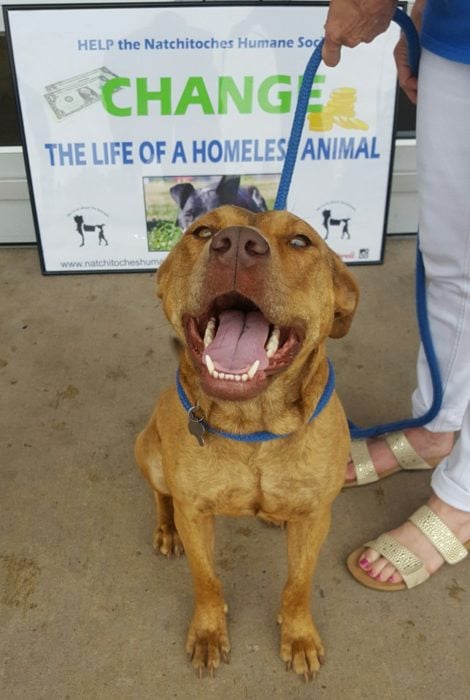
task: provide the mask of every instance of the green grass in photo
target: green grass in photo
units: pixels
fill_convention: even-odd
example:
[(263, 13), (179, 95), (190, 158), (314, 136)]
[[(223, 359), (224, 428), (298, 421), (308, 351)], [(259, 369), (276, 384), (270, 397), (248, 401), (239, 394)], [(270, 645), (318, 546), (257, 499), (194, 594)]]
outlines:
[(148, 248), (150, 252), (170, 251), (179, 239), (181, 237), (182, 231), (173, 221), (161, 220), (152, 220), (148, 221)]

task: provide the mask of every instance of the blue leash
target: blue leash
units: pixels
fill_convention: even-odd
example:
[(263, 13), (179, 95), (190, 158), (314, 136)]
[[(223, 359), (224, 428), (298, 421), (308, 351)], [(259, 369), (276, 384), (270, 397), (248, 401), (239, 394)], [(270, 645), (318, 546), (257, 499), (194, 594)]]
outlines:
[[(429, 422), (437, 415), (442, 403), (442, 385), (437, 361), (432, 340), (427, 313), (424, 264), (418, 242), (416, 265), (416, 303), (418, 324), (421, 340), (429, 367), (433, 389), (433, 401), (429, 410), (421, 417), (377, 425), (369, 428), (361, 428), (349, 421), (351, 437), (356, 439), (370, 437), (393, 431), (422, 426)], [(321, 61), (321, 57), (324, 40), (322, 39), (315, 49), (306, 66), (300, 90), (277, 194), (274, 206), (275, 210), (286, 210), (288, 194), (294, 171), (301, 137), (307, 112), (313, 82)], [(399, 25), (407, 38), (409, 62), (414, 75), (418, 74), (420, 51), (419, 37), (412, 21), (404, 11), (397, 9), (392, 20)]]

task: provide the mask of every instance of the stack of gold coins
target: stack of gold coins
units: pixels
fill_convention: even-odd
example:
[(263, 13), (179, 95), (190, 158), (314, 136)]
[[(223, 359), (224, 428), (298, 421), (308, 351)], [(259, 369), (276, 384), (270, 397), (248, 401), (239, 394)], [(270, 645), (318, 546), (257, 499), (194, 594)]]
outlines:
[(326, 108), (331, 110), (335, 116), (339, 116), (351, 118), (355, 116), (355, 107), (357, 96), (357, 92), (356, 88), (344, 87), (333, 89), (330, 95)]
[(328, 131), (332, 129), (333, 125), (333, 112), (326, 105), (321, 112), (312, 112), (308, 114), (309, 129), (315, 131)]
[(360, 130), (367, 131), (369, 127), (367, 123), (355, 117), (351, 118), (342, 116), (334, 116), (333, 120), (335, 124), (343, 128), (348, 129), (355, 129)]
[(333, 90), (328, 101), (321, 112), (313, 112), (308, 114), (309, 129), (315, 131), (329, 131), (336, 125), (346, 129), (368, 130), (368, 124), (356, 117), (356, 111), (357, 89), (350, 87), (340, 87)]

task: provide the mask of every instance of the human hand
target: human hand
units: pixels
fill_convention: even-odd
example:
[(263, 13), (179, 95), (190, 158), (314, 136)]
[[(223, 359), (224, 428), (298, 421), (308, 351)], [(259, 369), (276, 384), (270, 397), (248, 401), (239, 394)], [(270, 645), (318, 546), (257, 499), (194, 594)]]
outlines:
[[(394, 56), (398, 74), (398, 79), (400, 86), (411, 101), (415, 104), (417, 103), (418, 82), (417, 76), (412, 75), (409, 63), (407, 43), (405, 37), (402, 35), (394, 50)], [(415, 0), (414, 4), (411, 11), (411, 17), (416, 27), (418, 33), (420, 33), (424, 8), (426, 4), (426, 0)]]
[(406, 38), (402, 35), (394, 50), (394, 56), (398, 74), (398, 79), (400, 86), (412, 103), (417, 104), (417, 93), (418, 83), (417, 76), (413, 76), (409, 63), (408, 54), (408, 48)]
[(325, 25), (325, 38), (322, 53), (323, 60), (326, 65), (332, 67), (336, 66), (340, 60), (342, 46), (354, 47), (363, 42), (368, 43), (388, 28), (397, 6), (397, 0), (331, 0)]

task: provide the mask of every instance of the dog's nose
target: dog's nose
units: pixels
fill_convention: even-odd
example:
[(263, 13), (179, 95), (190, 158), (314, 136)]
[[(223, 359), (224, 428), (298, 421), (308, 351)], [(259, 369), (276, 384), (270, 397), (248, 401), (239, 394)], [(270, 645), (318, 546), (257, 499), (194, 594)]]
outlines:
[(269, 256), (270, 250), (269, 243), (256, 228), (241, 226), (230, 226), (218, 232), (211, 240), (210, 249), (211, 253), (216, 256), (219, 260), (225, 264), (233, 264), (236, 262), (240, 265), (247, 267), (254, 265), (264, 260)]

